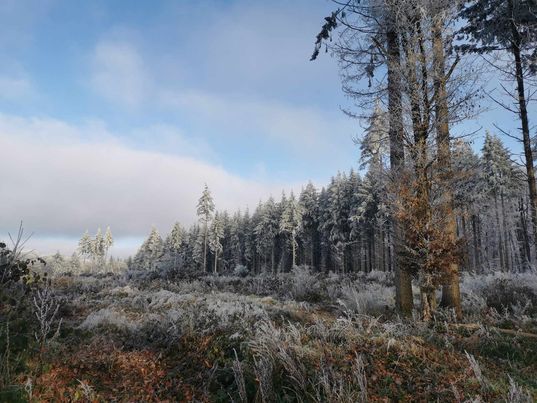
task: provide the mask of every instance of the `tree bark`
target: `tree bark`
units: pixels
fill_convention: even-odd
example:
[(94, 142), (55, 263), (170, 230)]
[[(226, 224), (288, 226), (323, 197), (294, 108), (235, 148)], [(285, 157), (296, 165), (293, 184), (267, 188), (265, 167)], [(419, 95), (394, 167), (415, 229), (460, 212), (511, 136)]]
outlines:
[[(457, 227), (456, 218), (453, 207), (454, 206), (452, 187), (450, 182), (452, 177), (449, 123), (449, 109), (447, 96), (446, 83), (444, 44), (442, 36), (442, 30), (443, 22), (441, 18), (437, 17), (433, 29), (433, 58), (436, 126), (437, 144), (437, 160), (443, 184), (444, 193), (442, 196), (445, 207), (446, 218), (447, 224), (445, 230), (455, 245), (457, 237)], [(442, 296), (441, 305), (448, 308), (454, 309), (456, 315), (459, 320), (462, 316), (459, 281), (459, 263), (453, 262), (450, 266), (446, 281), (442, 288)]]
[[(521, 120), (526, 171), (529, 190), (531, 213), (533, 227), (534, 243), (537, 248), (537, 188), (535, 178), (535, 171), (533, 163), (533, 155), (531, 144), (527, 103), (525, 92), (525, 86), (521, 52), (520, 48), (522, 41), (521, 36), (515, 21), (514, 17), (510, 17), (510, 23), (512, 38), (512, 44), (511, 48), (515, 61), (515, 71), (517, 86), (518, 99), (520, 119)], [(513, 16), (514, 12), (514, 5), (513, 0), (507, 0), (509, 16)]]
[[(391, 173), (393, 182), (398, 184), (398, 178), (404, 166), (405, 153), (404, 153), (403, 130), (402, 107), (400, 73), (400, 57), (399, 38), (397, 32), (393, 29), (389, 29), (387, 33), (387, 48), (388, 58), (387, 62), (388, 70), (388, 99), (389, 121), (390, 163)], [(391, 218), (393, 238), (394, 266), (396, 297), (396, 308), (401, 315), (407, 317), (412, 315), (413, 305), (413, 297), (411, 279), (411, 275), (401, 264), (398, 258), (401, 255), (403, 247), (403, 233), (400, 225), (394, 217)]]

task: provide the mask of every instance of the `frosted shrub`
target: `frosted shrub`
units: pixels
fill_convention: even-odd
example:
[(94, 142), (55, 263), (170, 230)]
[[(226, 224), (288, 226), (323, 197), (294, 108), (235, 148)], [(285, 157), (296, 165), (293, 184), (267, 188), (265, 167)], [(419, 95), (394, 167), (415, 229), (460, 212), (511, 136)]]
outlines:
[(337, 325), (329, 328), (322, 326), (318, 323), (314, 326), (297, 325), (289, 323), (282, 328), (276, 327), (271, 321), (259, 322), (254, 336), (248, 345), (254, 356), (255, 372), (259, 382), (260, 394), (263, 402), (272, 401), (274, 390), (288, 389), (293, 391), (297, 397), (308, 396), (308, 401), (319, 402), (367, 402), (367, 381), (364, 361), (360, 355), (356, 355), (352, 361), (348, 372), (340, 367), (334, 366), (331, 354), (327, 350), (327, 342), (333, 342), (339, 344), (349, 340), (328, 340), (328, 336), (322, 341), (315, 337), (320, 332), (326, 335), (339, 333), (342, 329)]
[(291, 291), (291, 295), (293, 299), (298, 300), (309, 300), (313, 299), (318, 298), (318, 293), (320, 288), (319, 279), (317, 275), (311, 273), (307, 266), (297, 266), (292, 270), (291, 275), (292, 286)]
[(358, 314), (380, 315), (394, 306), (394, 293), (393, 288), (374, 283), (360, 286), (355, 283), (355, 284), (344, 285), (341, 290), (341, 298), (337, 301), (346, 309)]
[(505, 400), (509, 403), (532, 403), (533, 399), (530, 392), (526, 389), (520, 386), (509, 376), (509, 383), (510, 385), (507, 399)]
[(60, 304), (49, 285), (47, 283), (44, 288), (37, 289), (33, 297), (33, 312), (37, 320), (38, 328), (34, 335), (36, 340), (41, 348), (52, 338), (54, 338), (58, 335), (62, 321), (61, 318), (56, 328), (55, 324)]
[(104, 308), (90, 314), (87, 317), (80, 326), (81, 329), (90, 330), (103, 326), (111, 326), (121, 330), (135, 331), (139, 328), (140, 324), (130, 319), (123, 313), (110, 308)]
[(367, 281), (381, 284), (386, 285), (393, 285), (393, 274), (389, 272), (381, 271), (377, 270), (373, 270), (365, 275), (365, 277)]
[(482, 390), (486, 390), (488, 388), (489, 384), (487, 380), (482, 373), (481, 367), (473, 355), (472, 355), (467, 352), (465, 352), (466, 356), (468, 360), (473, 373), (476, 378), (481, 386)]
[(248, 275), (249, 273), (249, 272), (246, 266), (242, 265), (238, 265), (234, 268), (233, 273), (233, 275), (239, 277), (244, 277)]
[(537, 272), (533, 271), (529, 271), (522, 273), (500, 272), (493, 272), (486, 275), (467, 275), (463, 276), (461, 284), (461, 291), (463, 303), (467, 312), (473, 312), (477, 309), (486, 307), (493, 308), (497, 311), (503, 313), (504, 318), (511, 316), (516, 320), (519, 316), (521, 320), (526, 316), (531, 316), (537, 314)]

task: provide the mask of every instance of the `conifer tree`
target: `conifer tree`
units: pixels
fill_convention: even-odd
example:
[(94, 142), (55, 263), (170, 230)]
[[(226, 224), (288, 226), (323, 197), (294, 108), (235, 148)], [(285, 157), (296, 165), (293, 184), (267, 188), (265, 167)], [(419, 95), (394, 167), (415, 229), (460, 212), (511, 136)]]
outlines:
[(308, 245), (308, 258), (304, 260), (313, 268), (317, 265), (316, 255), (320, 247), (319, 242), (318, 225), (319, 227), (319, 198), (318, 193), (313, 184), (310, 181), (302, 191), (299, 199), (300, 207), (302, 214), (302, 226), (303, 230), (301, 234), (303, 240), (302, 245)]
[(179, 222), (176, 222), (173, 227), (171, 232), (167, 237), (164, 244), (165, 252), (173, 261), (173, 269), (176, 269), (178, 262), (180, 254), (182, 251), (183, 244), (186, 236), (184, 231), (182, 227)]
[(114, 242), (110, 227), (108, 226), (106, 229), (104, 236), (104, 255), (105, 257), (108, 253), (109, 249), (113, 246)]
[(141, 269), (148, 270), (154, 270), (159, 267), (160, 260), (163, 254), (164, 244), (162, 239), (158, 231), (155, 227), (152, 227), (151, 231), (148, 237), (144, 242), (138, 251), (135, 257), (134, 261), (137, 267)]
[(259, 221), (255, 228), (255, 233), (257, 241), (257, 249), (263, 258), (266, 266), (267, 256), (270, 255), (271, 267), (271, 272), (275, 274), (276, 266), (276, 238), (279, 232), (279, 226), (278, 207), (271, 196), (266, 203), (259, 205)]
[[(458, 47), (462, 50), (482, 54), (490, 54), (494, 52), (501, 57), (495, 57), (491, 63), (509, 81), (515, 83), (516, 95), (507, 90), (505, 95), (510, 96), (516, 107), (512, 107), (500, 100), (496, 101), (506, 109), (516, 113), (521, 123), (521, 134), (524, 151), (526, 177), (529, 193), (534, 240), (537, 246), (537, 188), (534, 163), (534, 156), (531, 144), (530, 123), (527, 105), (528, 101), (527, 95), (528, 77), (534, 76), (537, 71), (537, 3), (533, 0), (474, 0), (465, 2), (460, 15), (467, 24), (459, 32), (464, 43)], [(509, 60), (502, 61), (505, 51), (510, 55)]]
[(281, 232), (289, 235), (292, 251), (292, 267), (294, 268), (296, 265), (297, 245), (298, 247), (297, 238), (302, 226), (302, 210), (300, 205), (296, 199), (293, 193), (291, 193), (290, 197), (287, 201), (282, 213), (280, 221), (280, 230)]
[(84, 263), (86, 258), (91, 256), (92, 254), (92, 240), (90, 235), (89, 234), (88, 230), (86, 230), (79, 241), (78, 246), (78, 250), (80, 254), (84, 257)]
[(214, 256), (214, 274), (218, 274), (218, 259), (219, 255), (223, 250), (223, 246), (221, 241), (224, 236), (224, 224), (221, 213), (216, 212), (212, 221), (209, 234), (209, 249), (213, 252)]
[(207, 271), (207, 248), (209, 227), (209, 223), (213, 214), (215, 207), (210, 191), (206, 183), (203, 192), (198, 202), (197, 209), (197, 214), (202, 225), (203, 237), (203, 271)]

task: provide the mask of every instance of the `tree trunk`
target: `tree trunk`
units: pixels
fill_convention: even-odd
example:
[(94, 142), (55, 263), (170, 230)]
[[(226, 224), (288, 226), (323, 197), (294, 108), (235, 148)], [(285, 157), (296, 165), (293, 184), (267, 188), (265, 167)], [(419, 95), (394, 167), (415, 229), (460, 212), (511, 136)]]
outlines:
[(472, 221), (473, 243), (473, 269), (477, 272), (481, 272), (480, 267), (480, 257), (479, 252), (480, 254), (479, 241), (479, 236), (477, 226), (477, 218), (475, 214), (473, 214), (472, 217)]
[(296, 246), (295, 235), (293, 232), (292, 237), (292, 268), (293, 270), (296, 265)]
[[(521, 120), (526, 171), (528, 183), (532, 222), (533, 226), (534, 243), (537, 247), (537, 188), (535, 178), (535, 172), (533, 162), (533, 155), (531, 144), (528, 113), (527, 108), (527, 102), (525, 92), (525, 87), (522, 60), (520, 47), (522, 42), (521, 36), (514, 18), (509, 18), (510, 22), (512, 38), (512, 44), (511, 48), (515, 61), (515, 70), (517, 86), (518, 99), (520, 119)], [(508, 0), (507, 2), (510, 17), (514, 14), (514, 7), (513, 0)]]
[(215, 251), (215, 259), (214, 274), (217, 274), (217, 267), (218, 257), (218, 253), (219, 252)]
[[(402, 107), (400, 71), (401, 67), (400, 60), (399, 38), (397, 32), (393, 29), (389, 29), (387, 33), (388, 64), (388, 99), (389, 121), (390, 163), (392, 180), (395, 184), (399, 183), (398, 179), (404, 166), (404, 153), (403, 130)], [(412, 316), (413, 305), (413, 299), (411, 279), (411, 275), (401, 264), (398, 258), (401, 255), (403, 247), (403, 233), (400, 225), (394, 217), (391, 217), (392, 224), (394, 263), (395, 284), (396, 292), (396, 307), (399, 313), (404, 316)]]
[[(442, 35), (443, 20), (437, 16), (433, 30), (433, 58), (434, 80), (435, 104), (436, 123), (438, 166), (440, 171), (444, 192), (442, 197), (446, 207), (445, 211), (447, 224), (445, 230), (455, 245), (457, 237), (457, 230), (456, 217), (453, 208), (453, 195), (450, 182), (452, 178), (450, 141), (449, 124), (449, 108), (447, 99), (444, 46)], [(462, 316), (459, 280), (459, 265), (456, 261), (450, 264), (449, 272), (445, 283), (442, 288), (442, 306), (454, 309), (456, 315), (459, 320)]]
[(207, 270), (207, 245), (208, 231), (208, 227), (207, 220), (205, 221), (204, 234), (204, 252), (203, 267), (203, 271), (206, 272)]
[(496, 227), (498, 231), (498, 247), (500, 263), (500, 267), (502, 271), (505, 271), (505, 261), (504, 246), (503, 237), (502, 235), (504, 230), (502, 227), (499, 216), (499, 211), (496, 194), (494, 194), (495, 213), (496, 223)]

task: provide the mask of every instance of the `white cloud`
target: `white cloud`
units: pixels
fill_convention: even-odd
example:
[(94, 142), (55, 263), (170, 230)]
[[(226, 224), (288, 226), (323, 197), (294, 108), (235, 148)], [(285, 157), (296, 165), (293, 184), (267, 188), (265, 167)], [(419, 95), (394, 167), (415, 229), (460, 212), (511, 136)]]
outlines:
[(11, 101), (15, 101), (22, 100), (26, 99), (34, 95), (34, 91), (32, 85), (28, 79), (23, 77), (11, 76), (0, 76), (0, 99)]
[(0, 234), (17, 227), (19, 220), (24, 219), (26, 230), (35, 232), (37, 238), (45, 236), (78, 237), (85, 229), (93, 230), (110, 225), (117, 237), (134, 236), (145, 236), (151, 225), (155, 225), (165, 233), (176, 220), (188, 225), (195, 220), (195, 206), (204, 182), (208, 184), (214, 195), (217, 208), (231, 210), (248, 205), (253, 208), (260, 199), (272, 194), (280, 195), (282, 184), (258, 183), (231, 174), (222, 168), (189, 156), (176, 156), (129, 148), (101, 128), (101, 133), (95, 136), (87, 136), (94, 124), (78, 127), (56, 120), (15, 118), (0, 115), (0, 147), (2, 154), (0, 161), (2, 205), (0, 212)]
[[(215, 135), (235, 136), (241, 138), (256, 137), (260, 140), (280, 144), (283, 152), (287, 151), (295, 154), (297, 160), (318, 160), (327, 154), (333, 157), (347, 151), (340, 145), (344, 142), (349, 142), (356, 131), (356, 125), (338, 110), (327, 112), (311, 106), (300, 106), (263, 100), (240, 98), (196, 91), (182, 92), (162, 92), (160, 101), (165, 105), (187, 111), (191, 116), (195, 116), (201, 127), (208, 131), (217, 129)], [(210, 122), (210, 126), (205, 127), (206, 122)], [(332, 135), (337, 132), (337, 136)]]
[(149, 94), (151, 87), (151, 81), (146, 71), (143, 59), (136, 48), (132, 43), (125, 41), (118, 40), (116, 41), (102, 41), (97, 44), (92, 55), (92, 67), (90, 81), (93, 90), (110, 101), (116, 102), (129, 107), (136, 107), (140, 105)]

